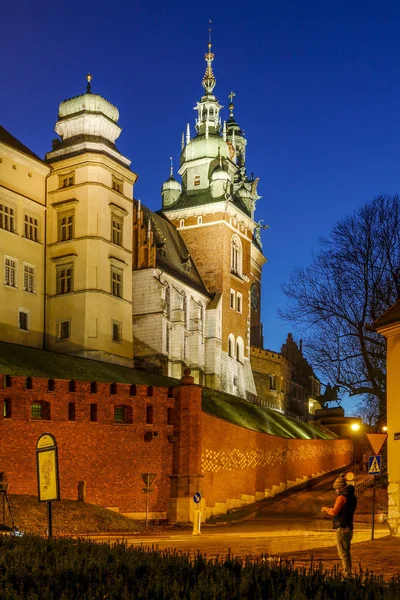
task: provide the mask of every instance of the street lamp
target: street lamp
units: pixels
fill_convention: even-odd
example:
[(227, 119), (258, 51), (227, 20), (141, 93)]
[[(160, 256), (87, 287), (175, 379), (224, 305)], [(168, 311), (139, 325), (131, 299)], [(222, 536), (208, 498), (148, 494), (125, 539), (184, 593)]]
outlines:
[(351, 430), (353, 431), (354, 437), (354, 446), (353, 453), (354, 471), (354, 475), (356, 472), (356, 434), (357, 432), (360, 428), (360, 424), (358, 423), (354, 423), (352, 424), (351, 425)]

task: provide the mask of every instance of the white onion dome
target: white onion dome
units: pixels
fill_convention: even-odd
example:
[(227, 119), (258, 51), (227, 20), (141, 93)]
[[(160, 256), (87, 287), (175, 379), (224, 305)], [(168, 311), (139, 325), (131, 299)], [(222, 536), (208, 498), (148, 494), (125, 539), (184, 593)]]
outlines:
[(180, 193), (182, 189), (182, 187), (180, 183), (174, 179), (172, 175), (163, 183), (162, 188), (162, 193), (168, 191), (177, 191)]
[(213, 172), (211, 176), (211, 180), (212, 182), (221, 181), (227, 181), (231, 182), (231, 177), (229, 173), (221, 166), (218, 166)]

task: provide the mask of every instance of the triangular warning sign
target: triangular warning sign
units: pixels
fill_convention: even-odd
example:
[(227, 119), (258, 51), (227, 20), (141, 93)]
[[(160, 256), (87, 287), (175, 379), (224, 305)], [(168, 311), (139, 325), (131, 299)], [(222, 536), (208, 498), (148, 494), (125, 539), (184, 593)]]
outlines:
[(380, 466), (376, 457), (374, 457), (372, 462), (369, 468), (369, 474), (378, 473), (381, 471)]
[(387, 434), (385, 433), (367, 433), (367, 437), (372, 448), (375, 454), (379, 454), (380, 451), (383, 445), (387, 438)]

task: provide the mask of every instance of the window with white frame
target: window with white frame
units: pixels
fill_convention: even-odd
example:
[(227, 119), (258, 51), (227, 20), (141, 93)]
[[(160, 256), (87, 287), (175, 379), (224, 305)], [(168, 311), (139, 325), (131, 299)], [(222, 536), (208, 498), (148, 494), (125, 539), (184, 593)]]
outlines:
[(5, 256), (4, 261), (4, 284), (11, 287), (16, 288), (17, 286), (17, 259)]
[(19, 310), (18, 316), (19, 322), (19, 329), (22, 331), (29, 332), (29, 314), (27, 311), (23, 310)]
[(237, 361), (243, 364), (244, 362), (244, 342), (243, 340), (239, 335), (236, 341), (236, 357)]
[(11, 232), (15, 232), (15, 210), (14, 208), (3, 203), (0, 203), (0, 228)]
[(231, 289), (230, 292), (230, 308), (235, 309), (235, 298), (236, 294), (234, 290)]
[(231, 241), (231, 271), (235, 274), (240, 276), (242, 272), (242, 247), (240, 239), (237, 235), (233, 235)]
[(67, 241), (73, 239), (74, 235), (74, 211), (70, 211), (66, 212), (58, 214), (58, 240), (59, 242), (63, 241)]
[(73, 264), (65, 264), (61, 265), (56, 265), (56, 287), (58, 295), (70, 293), (73, 291)]
[(25, 215), (24, 229), (24, 233), (25, 237), (36, 242), (39, 241), (39, 223), (38, 219), (29, 215)]
[(238, 292), (237, 291), (236, 306), (237, 312), (242, 313), (242, 294)]
[(195, 187), (200, 185), (200, 175), (195, 175), (194, 180), (194, 185)]
[(228, 341), (228, 353), (229, 357), (234, 357), (235, 353), (235, 339), (233, 335), (234, 334), (229, 334)]
[(31, 265), (25, 263), (24, 266), (23, 282), (24, 287), (24, 291), (26, 291), (30, 293), (35, 293), (35, 267)]

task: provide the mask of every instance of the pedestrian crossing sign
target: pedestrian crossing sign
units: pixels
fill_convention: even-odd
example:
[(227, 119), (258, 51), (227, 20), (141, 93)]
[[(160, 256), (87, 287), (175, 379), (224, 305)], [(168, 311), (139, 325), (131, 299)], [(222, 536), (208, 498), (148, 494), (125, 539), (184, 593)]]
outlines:
[(381, 474), (381, 455), (376, 455), (372, 456), (369, 456), (368, 461), (368, 474), (373, 475), (377, 475)]

